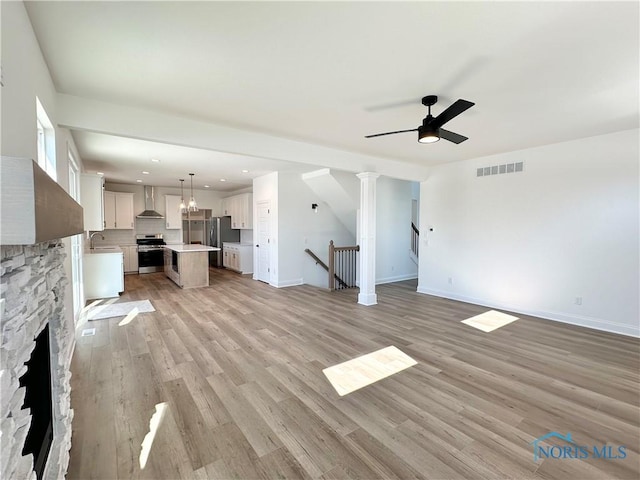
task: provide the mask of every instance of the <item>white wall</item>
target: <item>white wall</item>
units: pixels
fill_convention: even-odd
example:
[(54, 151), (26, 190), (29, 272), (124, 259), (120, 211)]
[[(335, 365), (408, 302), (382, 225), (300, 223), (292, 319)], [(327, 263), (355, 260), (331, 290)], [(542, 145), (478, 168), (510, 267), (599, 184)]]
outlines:
[[(1, 52), (3, 81), (4, 85), (0, 91), (1, 98), (0, 151), (3, 156), (22, 157), (37, 160), (36, 96), (39, 98), (50, 120), (55, 127), (58, 119), (57, 104), (57, 94), (25, 9), (22, 2), (0, 2), (1, 16)], [(69, 179), (68, 150), (71, 149), (82, 170), (82, 160), (78, 154), (68, 128), (55, 128), (57, 182), (69, 192)], [(65, 292), (65, 320), (73, 324), (73, 307), (72, 286), (70, 281)], [(71, 279), (70, 237), (62, 240), (67, 254), (64, 264), (66, 275)]]
[(411, 245), (411, 216), (412, 182), (384, 177), (378, 177), (376, 191), (376, 284), (387, 283), (417, 278), (418, 267), (411, 259), (410, 255)]
[[(434, 167), (428, 180), (421, 183), (421, 238), (419, 292), (432, 294), (531, 314), (545, 318), (631, 335), (639, 336), (639, 166), (639, 133), (638, 129)], [(525, 161), (525, 172), (476, 178), (476, 168), (520, 161)], [(576, 305), (576, 297), (582, 297), (582, 305)], [(426, 232), (430, 225), (435, 230), (431, 233)]]
[(1, 90), (2, 99), (1, 148), (2, 155), (37, 159), (36, 106), (36, 96), (38, 96), (52, 123), (56, 125), (56, 102), (57, 94), (22, 2), (1, 2), (1, 33), (2, 71), (4, 85)]

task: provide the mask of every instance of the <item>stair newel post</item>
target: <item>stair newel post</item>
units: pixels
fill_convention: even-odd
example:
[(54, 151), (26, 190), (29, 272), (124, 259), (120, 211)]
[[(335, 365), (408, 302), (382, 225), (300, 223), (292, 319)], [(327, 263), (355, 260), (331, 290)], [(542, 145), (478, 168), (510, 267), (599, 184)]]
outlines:
[(334, 292), (335, 288), (335, 249), (333, 240), (331, 240), (329, 244), (328, 266), (329, 268), (328, 272), (329, 280), (329, 290)]

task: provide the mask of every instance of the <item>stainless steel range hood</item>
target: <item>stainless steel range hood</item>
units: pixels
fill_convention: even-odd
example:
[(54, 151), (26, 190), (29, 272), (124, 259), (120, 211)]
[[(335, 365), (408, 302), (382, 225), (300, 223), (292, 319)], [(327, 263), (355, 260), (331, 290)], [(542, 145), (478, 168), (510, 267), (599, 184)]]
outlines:
[(137, 218), (158, 219), (164, 218), (165, 217), (155, 210), (155, 195), (154, 187), (150, 186), (144, 186), (145, 204), (145, 210), (137, 215)]

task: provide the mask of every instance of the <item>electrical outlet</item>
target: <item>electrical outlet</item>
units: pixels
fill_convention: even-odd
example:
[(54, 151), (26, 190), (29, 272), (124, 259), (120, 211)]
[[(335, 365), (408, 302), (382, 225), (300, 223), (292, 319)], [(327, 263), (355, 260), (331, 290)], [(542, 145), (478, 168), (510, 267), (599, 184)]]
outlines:
[(582, 305), (583, 298), (579, 296), (577, 297), (575, 297), (575, 305)]
[(451, 285), (453, 285), (454, 281), (453, 282), (453, 277), (449, 277), (448, 279), (448, 283)]

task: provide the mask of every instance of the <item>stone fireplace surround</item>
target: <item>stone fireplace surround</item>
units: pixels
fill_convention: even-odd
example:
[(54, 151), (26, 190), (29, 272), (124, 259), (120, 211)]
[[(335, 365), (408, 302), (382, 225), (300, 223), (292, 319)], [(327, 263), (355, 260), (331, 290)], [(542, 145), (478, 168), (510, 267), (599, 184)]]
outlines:
[(61, 240), (52, 240), (32, 245), (4, 245), (0, 247), (0, 296), (3, 300), (0, 325), (0, 478), (15, 479), (35, 479), (32, 455), (22, 456), (22, 449), (30, 426), (31, 416), (29, 410), (21, 410), (26, 390), (19, 386), (19, 379), (26, 371), (25, 363), (29, 360), (35, 345), (35, 339), (49, 321), (51, 360), (53, 419), (53, 440), (44, 472), (44, 479), (63, 479), (68, 468), (71, 438), (73, 411), (70, 407), (70, 364), (75, 340), (72, 316), (65, 316), (64, 294), (68, 281), (63, 264), (66, 254)]

